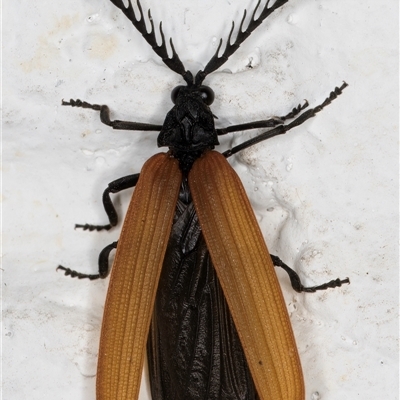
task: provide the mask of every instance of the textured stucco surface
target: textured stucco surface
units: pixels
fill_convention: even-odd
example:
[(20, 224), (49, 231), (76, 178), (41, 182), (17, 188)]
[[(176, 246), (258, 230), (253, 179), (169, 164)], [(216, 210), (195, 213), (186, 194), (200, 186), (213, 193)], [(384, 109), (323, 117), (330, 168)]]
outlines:
[[(291, 0), (252, 35), (229, 61), (205, 81), (217, 94), (212, 108), (220, 127), (284, 114), (306, 98), (312, 106), (323, 100), (335, 86), (346, 80), (350, 85), (339, 99), (309, 122), (285, 136), (262, 143), (231, 159), (231, 163), (242, 178), (270, 249), (298, 271), (308, 286), (339, 277), (350, 277), (352, 285), (316, 294), (295, 294), (285, 274), (279, 273), (303, 364), (308, 400), (357, 400), (398, 399), (398, 326), (397, 322), (398, 272), (397, 164), (398, 158), (398, 4), (397, 0), (352, 2), (344, 0)], [(182, 79), (166, 68), (121, 13), (107, 0), (71, 0), (63, 2), (3, 2), (3, 311), (3, 399), (32, 399), (94, 399), (96, 364), (102, 311), (108, 280), (95, 282), (72, 280), (54, 271), (59, 263), (94, 274), (99, 250), (118, 237), (118, 229), (111, 233), (91, 233), (72, 230), (75, 223), (105, 223), (100, 195), (110, 180), (139, 171), (145, 160), (156, 152), (156, 133), (113, 131), (101, 123), (95, 111), (60, 107), (61, 99), (77, 98), (110, 106), (114, 118), (160, 124), (171, 107), (170, 92)], [(151, 8), (155, 22), (162, 20), (166, 37), (173, 37), (175, 47), (185, 65), (194, 72), (203, 67), (214, 52), (220, 36), (226, 39), (233, 19), (239, 22), (244, 7), (253, 8), (255, 1), (211, 0), (189, 2), (142, 0), (143, 8)], [(222, 137), (220, 149), (225, 149), (254, 135), (253, 131)], [(123, 211), (132, 193), (117, 195)], [(141, 399), (149, 398), (144, 388)]]

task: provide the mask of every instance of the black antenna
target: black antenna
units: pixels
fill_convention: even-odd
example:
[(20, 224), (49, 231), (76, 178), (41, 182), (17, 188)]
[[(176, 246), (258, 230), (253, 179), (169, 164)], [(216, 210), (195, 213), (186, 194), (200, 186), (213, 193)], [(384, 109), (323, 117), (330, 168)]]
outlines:
[(151, 26), (150, 32), (147, 31), (145, 20), (142, 8), (139, 0), (136, 0), (140, 15), (140, 19), (136, 18), (131, 1), (132, 0), (128, 0), (128, 7), (125, 6), (123, 0), (109, 0), (122, 11), (144, 38), (151, 46), (154, 51), (171, 70), (181, 75), (188, 84), (189, 85), (193, 85), (193, 77), (190, 71), (185, 70), (185, 68), (174, 48), (172, 40), (170, 38), (170, 43), (172, 51), (172, 57), (169, 56), (166, 45), (165, 38), (162, 28), (162, 23), (160, 22), (161, 45), (158, 45), (155, 34), (154, 23), (149, 9), (148, 16)]
[(227, 43), (224, 51), (222, 55), (218, 56), (223, 40), (221, 39), (216, 52), (204, 69), (198, 72), (195, 79), (195, 85), (201, 85), (206, 76), (217, 69), (227, 61), (228, 59), (250, 35), (271, 13), (285, 4), (289, 0), (276, 0), (272, 6), (268, 7), (270, 0), (267, 1), (261, 13), (257, 19), (255, 19), (255, 15), (262, 0), (259, 0), (253, 12), (250, 22), (246, 30), (243, 30), (243, 25), (247, 13), (245, 9), (236, 39), (232, 45), (231, 43), (231, 39), (235, 24), (232, 21), (232, 27), (228, 37)]

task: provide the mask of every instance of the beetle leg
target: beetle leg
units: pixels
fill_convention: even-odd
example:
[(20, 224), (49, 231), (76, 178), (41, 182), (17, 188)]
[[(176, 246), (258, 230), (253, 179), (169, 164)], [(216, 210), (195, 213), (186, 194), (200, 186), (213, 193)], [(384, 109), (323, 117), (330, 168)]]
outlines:
[(271, 255), (274, 266), (283, 268), (288, 274), (293, 288), (295, 291), (300, 293), (303, 292), (313, 293), (319, 290), (325, 290), (329, 288), (334, 288), (339, 287), (343, 284), (349, 284), (350, 282), (349, 278), (343, 279), (344, 280), (339, 279), (339, 278), (317, 286), (307, 287), (303, 286), (301, 282), (300, 278), (296, 272), (288, 266), (277, 256)]
[(87, 278), (91, 280), (95, 280), (100, 278), (103, 279), (107, 277), (110, 271), (109, 262), (109, 255), (111, 251), (117, 248), (118, 242), (113, 242), (102, 250), (99, 255), (98, 263), (98, 267), (99, 273), (97, 274), (86, 274), (78, 272), (69, 268), (64, 267), (59, 265), (56, 270), (63, 270), (66, 276), (71, 276), (72, 278), (77, 277), (78, 279), (82, 279)]
[(112, 202), (110, 197), (110, 193), (117, 193), (121, 191), (135, 186), (139, 178), (139, 173), (120, 178), (108, 184), (108, 188), (104, 191), (102, 199), (104, 208), (109, 219), (110, 223), (105, 225), (77, 224), (76, 223), (75, 228), (80, 228), (84, 230), (94, 231), (109, 230), (118, 224), (118, 215)]
[(108, 106), (106, 105), (91, 104), (84, 101), (70, 99), (70, 102), (62, 101), (62, 105), (67, 106), (85, 108), (94, 109), (92, 110), (100, 111), (100, 116), (101, 122), (109, 126), (113, 127), (113, 129), (129, 130), (152, 131), (160, 131), (163, 125), (158, 125), (143, 123), (126, 121), (114, 120), (114, 121), (110, 119), (110, 111)]
[(338, 97), (342, 92), (348, 85), (345, 81), (340, 87), (336, 87), (324, 101), (324, 102), (317, 106), (313, 108), (306, 111), (289, 124), (285, 125), (280, 125), (275, 128), (265, 132), (251, 139), (246, 141), (241, 144), (230, 149), (224, 152), (223, 155), (227, 158), (234, 154), (260, 142), (279, 135), (284, 134), (291, 129), (302, 124), (309, 119), (313, 117), (325, 107)]
[(303, 105), (299, 104), (297, 107), (293, 108), (291, 112), (284, 116), (278, 117), (273, 117), (267, 120), (256, 121), (248, 123), (230, 126), (225, 128), (216, 129), (217, 135), (223, 135), (232, 132), (241, 131), (259, 128), (270, 128), (278, 126), (283, 124), (286, 120), (294, 118), (297, 115), (303, 110), (309, 106), (309, 104), (306, 99)]

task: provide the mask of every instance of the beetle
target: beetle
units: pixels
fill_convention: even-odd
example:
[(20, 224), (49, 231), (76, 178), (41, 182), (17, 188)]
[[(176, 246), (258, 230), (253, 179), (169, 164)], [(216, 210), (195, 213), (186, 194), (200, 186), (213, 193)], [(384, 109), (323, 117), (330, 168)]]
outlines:
[[(109, 107), (78, 100), (63, 101), (61, 105), (99, 110), (101, 121), (114, 129), (159, 131), (157, 142), (159, 147), (169, 147), (169, 152), (156, 154), (145, 163), (140, 173), (123, 177), (110, 183), (103, 195), (103, 204), (109, 220), (107, 225), (75, 225), (85, 230), (108, 230), (118, 225), (118, 216), (109, 194), (136, 187), (125, 218), (120, 239), (104, 248), (99, 256), (99, 274), (86, 274), (61, 266), (57, 267), (72, 277), (93, 279), (106, 278), (110, 270), (108, 262), (111, 251), (116, 250), (103, 317), (97, 376), (97, 399), (137, 399), (146, 346), (152, 395), (153, 400), (192, 399), (254, 400), (259, 399), (304, 400), (304, 385), (299, 357), (288, 314), (273, 266), (281, 267), (288, 273), (293, 287), (297, 292), (313, 292), (337, 287), (350, 282), (348, 278), (335, 280), (313, 287), (304, 287), (296, 273), (276, 256), (269, 254), (243, 186), (226, 159), (238, 152), (264, 140), (283, 134), (310, 119), (341, 94), (347, 83), (335, 88), (321, 104), (309, 110), (307, 101), (284, 116), (216, 129), (210, 107), (214, 99), (214, 91), (203, 83), (207, 75), (221, 67), (241, 44), (270, 14), (284, 5), (288, 0), (267, 1), (256, 18), (260, 5), (259, 0), (245, 29), (245, 11), (235, 39), (232, 43), (233, 24), (224, 50), (220, 56), (222, 38), (217, 50), (206, 66), (195, 75), (185, 69), (170, 39), (172, 54), (170, 57), (160, 22), (161, 45), (157, 43), (153, 19), (149, 10), (150, 31), (146, 27), (145, 17), (139, 0), (137, 4), (139, 19), (135, 14), (131, 0), (109, 0), (122, 11), (167, 66), (182, 77), (187, 84), (175, 87), (170, 95), (174, 104), (161, 125), (115, 120), (111, 120)], [(219, 143), (217, 136), (257, 128), (271, 128), (265, 132), (221, 154), (213, 150)]]

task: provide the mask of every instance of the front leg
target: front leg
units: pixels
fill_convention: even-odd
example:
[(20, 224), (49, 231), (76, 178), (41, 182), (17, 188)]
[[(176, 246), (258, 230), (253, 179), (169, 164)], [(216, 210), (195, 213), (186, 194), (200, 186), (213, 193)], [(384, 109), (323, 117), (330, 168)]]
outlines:
[(160, 131), (163, 125), (158, 125), (143, 123), (126, 121), (114, 120), (110, 120), (110, 111), (108, 106), (106, 105), (91, 104), (84, 101), (70, 99), (69, 103), (63, 100), (62, 103), (63, 106), (67, 106), (85, 108), (92, 109), (100, 112), (100, 116), (101, 122), (107, 125), (112, 127), (113, 129), (128, 130), (151, 131)]
[[(345, 81), (340, 87), (336, 87), (324, 101), (324, 102), (317, 106), (304, 112), (290, 123), (286, 125), (280, 125), (275, 128), (265, 132), (230, 149), (226, 151), (222, 154), (227, 158), (240, 151), (241, 151), (258, 143), (276, 136), (284, 134), (293, 128), (298, 126), (302, 124), (309, 119), (313, 117), (325, 107), (332, 103), (332, 101), (336, 99), (348, 85)], [(293, 117), (296, 116), (301, 109), (297, 112), (294, 111)]]
[(303, 110), (308, 107), (309, 104), (306, 100), (302, 106), (300, 103), (297, 107), (293, 108), (291, 112), (284, 116), (280, 117), (273, 117), (267, 120), (261, 120), (243, 124), (235, 125), (224, 128), (216, 129), (216, 131), (219, 136), (232, 132), (241, 131), (260, 128), (272, 128), (283, 124), (286, 120), (294, 118), (297, 115)]
[(307, 287), (303, 286), (301, 282), (300, 278), (296, 272), (288, 266), (277, 256), (271, 255), (274, 266), (283, 268), (288, 274), (293, 288), (295, 291), (300, 293), (303, 292), (313, 293), (319, 290), (325, 290), (329, 288), (334, 288), (339, 287), (343, 284), (350, 284), (349, 278), (344, 279), (342, 280), (338, 278), (317, 286)]

